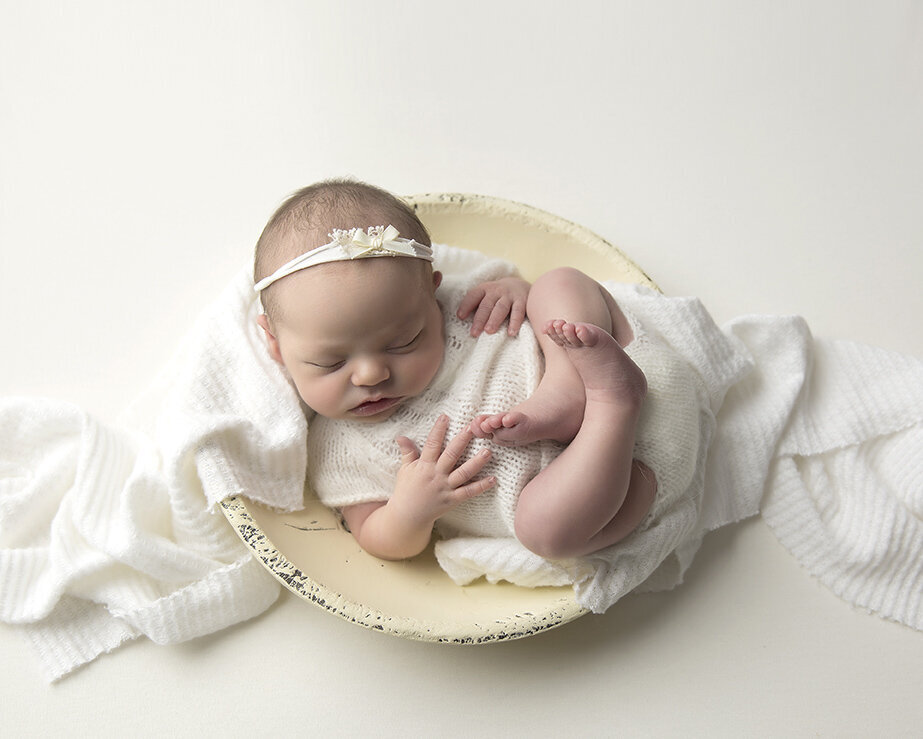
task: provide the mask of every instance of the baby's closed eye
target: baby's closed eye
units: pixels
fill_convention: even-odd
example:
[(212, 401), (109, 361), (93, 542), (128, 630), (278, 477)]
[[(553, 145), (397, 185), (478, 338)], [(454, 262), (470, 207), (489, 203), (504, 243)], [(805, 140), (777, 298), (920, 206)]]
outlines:
[(333, 371), (340, 368), (345, 364), (345, 360), (326, 360), (321, 362), (315, 361), (307, 361), (306, 359), (305, 364), (326, 371)]
[(400, 352), (412, 349), (420, 340), (423, 334), (423, 330), (418, 332), (409, 340), (387, 348), (389, 352), (393, 352), (400, 353)]

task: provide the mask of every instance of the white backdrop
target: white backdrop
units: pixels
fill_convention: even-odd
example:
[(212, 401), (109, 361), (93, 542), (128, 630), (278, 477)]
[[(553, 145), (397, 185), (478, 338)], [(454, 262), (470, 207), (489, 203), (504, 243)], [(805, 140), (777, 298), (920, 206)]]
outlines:
[[(273, 2), (0, 1), (0, 308), (4, 319), (0, 393), (65, 397), (111, 421), (163, 363), (186, 324), (245, 261), (267, 216), (290, 190), (324, 177), (350, 174), (400, 193), (439, 191), (477, 192), (527, 202), (586, 225), (625, 250), (669, 294), (697, 294), (721, 321), (748, 312), (802, 314), (819, 336), (850, 338), (923, 357), (923, 144), (923, 2), (511, 2)], [(807, 576), (757, 519), (710, 536), (683, 586), (672, 593), (630, 597), (603, 615), (518, 643), (469, 648), (417, 644), (363, 631), (285, 595), (263, 617), (177, 648), (132, 643), (50, 688), (42, 683), (34, 657), (15, 632), (0, 626), (0, 735), (127, 735), (555, 736), (560, 734), (714, 736), (912, 735), (923, 723), (923, 635), (853, 609)]]

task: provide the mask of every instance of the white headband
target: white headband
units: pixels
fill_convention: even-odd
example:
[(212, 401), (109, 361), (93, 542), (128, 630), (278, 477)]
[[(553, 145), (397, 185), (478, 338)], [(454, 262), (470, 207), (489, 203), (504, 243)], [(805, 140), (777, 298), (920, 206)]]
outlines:
[(272, 274), (255, 284), (254, 291), (260, 292), (278, 280), (295, 272), (323, 263), (375, 257), (395, 257), (400, 256), (417, 258), (432, 262), (434, 257), (432, 249), (411, 239), (400, 238), (398, 230), (393, 225), (370, 227), (365, 232), (360, 228), (345, 230), (335, 230), (328, 235), (331, 239), (329, 243), (306, 252), (285, 264)]

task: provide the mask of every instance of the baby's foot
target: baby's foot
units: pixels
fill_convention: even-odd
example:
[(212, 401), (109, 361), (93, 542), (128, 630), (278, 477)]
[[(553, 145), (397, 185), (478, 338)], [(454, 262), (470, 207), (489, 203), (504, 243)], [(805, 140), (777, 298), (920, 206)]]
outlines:
[(629, 404), (639, 407), (647, 392), (647, 384), (643, 373), (610, 334), (596, 325), (585, 323), (570, 323), (560, 318), (546, 322), (543, 333), (564, 349), (584, 383), (587, 403), (594, 402)]
[(571, 440), (579, 428), (582, 415), (577, 416), (573, 425), (554, 420), (560, 415), (546, 405), (543, 409), (531, 398), (510, 411), (494, 414), (481, 414), (472, 421), (470, 428), (476, 437), (491, 439), (503, 445), (518, 446), (545, 439), (549, 439), (566, 443)]
[(471, 431), (479, 438), (493, 439), (504, 444), (514, 445), (528, 443), (524, 438), (529, 418), (519, 411), (508, 411), (495, 414), (482, 414), (475, 417), (471, 424)]

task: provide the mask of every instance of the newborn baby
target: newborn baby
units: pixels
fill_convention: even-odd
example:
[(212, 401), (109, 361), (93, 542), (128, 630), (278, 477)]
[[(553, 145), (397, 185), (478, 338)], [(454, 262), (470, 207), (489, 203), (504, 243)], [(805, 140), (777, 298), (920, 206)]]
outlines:
[[(258, 243), (255, 276), (265, 312), (259, 319), (271, 356), (285, 368), (303, 401), (315, 414), (309, 433), (309, 480), (322, 501), (338, 509), (360, 545), (374, 556), (392, 559), (412, 557), (428, 546), (436, 520), (446, 533), (515, 537), (531, 551), (548, 558), (577, 557), (609, 546), (633, 531), (650, 508), (658, 485), (650, 468), (632, 459), (636, 429), (646, 391), (645, 376), (622, 348), (633, 340), (632, 327), (610, 294), (588, 276), (571, 269), (553, 270), (529, 286), (506, 263), (494, 262), (451, 284), (433, 269), (429, 236), (411, 209), (385, 191), (360, 183), (339, 181), (313, 185), (290, 198), (269, 221)], [(520, 329), (524, 317), (543, 330), (537, 337)], [(523, 360), (523, 353), (544, 356), (544, 364)], [(506, 335), (496, 332), (508, 320)]]

